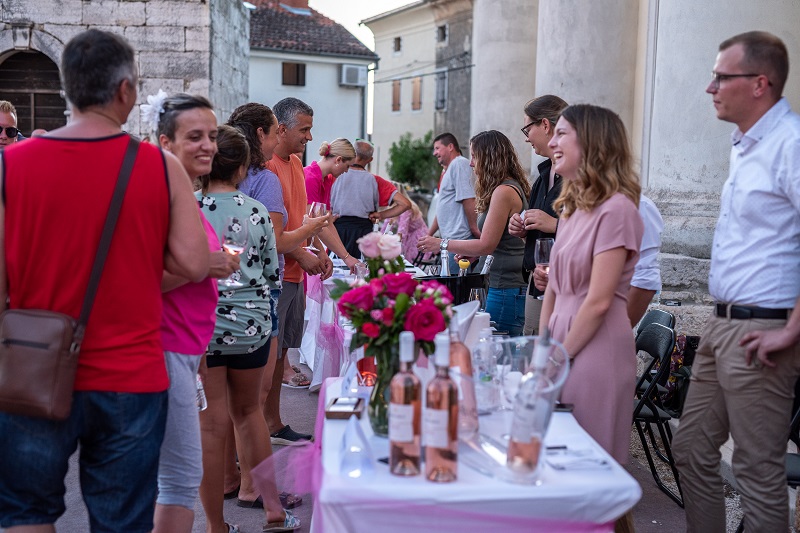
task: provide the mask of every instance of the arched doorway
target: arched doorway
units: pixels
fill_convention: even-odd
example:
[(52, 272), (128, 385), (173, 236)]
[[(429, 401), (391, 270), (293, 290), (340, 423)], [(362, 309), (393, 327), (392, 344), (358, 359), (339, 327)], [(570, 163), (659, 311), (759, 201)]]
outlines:
[(24, 136), (29, 136), (32, 130), (40, 128), (51, 130), (66, 125), (66, 103), (61, 94), (61, 85), (58, 66), (42, 52), (32, 51), (19, 51), (5, 57), (0, 63), (0, 99), (8, 100), (16, 107), (18, 116), (18, 127)]

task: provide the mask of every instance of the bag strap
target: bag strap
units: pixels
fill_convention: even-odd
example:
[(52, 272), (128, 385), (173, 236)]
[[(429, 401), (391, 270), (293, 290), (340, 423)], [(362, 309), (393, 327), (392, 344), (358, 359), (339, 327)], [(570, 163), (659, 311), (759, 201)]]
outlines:
[(115, 228), (140, 144), (139, 140), (129, 135), (129, 140), (108, 211), (96, 254), (78, 322), (75, 327), (72, 346), (70, 348), (70, 352), (77, 352), (80, 347), (88, 320), (94, 301)]

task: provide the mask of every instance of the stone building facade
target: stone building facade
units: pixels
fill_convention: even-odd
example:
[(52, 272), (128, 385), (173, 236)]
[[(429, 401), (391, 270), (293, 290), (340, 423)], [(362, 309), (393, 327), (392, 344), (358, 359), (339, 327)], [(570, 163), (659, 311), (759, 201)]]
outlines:
[[(21, 114), (20, 126), (26, 136), (35, 128), (53, 129), (53, 116), (68, 110), (52, 79), (52, 65), (58, 68), (64, 47), (71, 37), (89, 28), (95, 28), (117, 33), (125, 37), (135, 49), (140, 78), (139, 101), (146, 102), (146, 96), (162, 89), (168, 93), (185, 92), (207, 96), (215, 105), (219, 118), (227, 117), (235, 106), (245, 101), (248, 95), (249, 12), (240, 1), (229, 0), (38, 0), (1, 0), (0, 5), (0, 98), (14, 102)], [(140, 112), (137, 104), (128, 119), (126, 130), (134, 134), (147, 135), (140, 124)], [(41, 68), (26, 68), (32, 61), (48, 66), (49, 79), (42, 81)], [(23, 76), (16, 75), (21, 67), (27, 73)]]

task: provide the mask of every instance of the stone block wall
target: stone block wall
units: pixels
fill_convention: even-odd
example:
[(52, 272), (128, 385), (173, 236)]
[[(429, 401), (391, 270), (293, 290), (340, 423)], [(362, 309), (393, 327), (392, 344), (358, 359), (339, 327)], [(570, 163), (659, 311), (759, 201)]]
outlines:
[[(34, 50), (42, 52), (59, 65), (64, 46), (75, 35), (91, 27), (123, 35), (135, 49), (140, 78), (139, 103), (146, 103), (146, 97), (162, 89), (169, 93), (186, 92), (208, 96), (215, 105), (220, 122), (225, 120), (235, 106), (246, 101), (248, 85), (249, 14), (240, 1), (231, 0), (52, 0), (3, 0), (0, 4), (0, 59), (16, 50)], [(140, 110), (138, 104), (132, 111), (125, 128), (133, 134), (147, 135), (140, 123)]]

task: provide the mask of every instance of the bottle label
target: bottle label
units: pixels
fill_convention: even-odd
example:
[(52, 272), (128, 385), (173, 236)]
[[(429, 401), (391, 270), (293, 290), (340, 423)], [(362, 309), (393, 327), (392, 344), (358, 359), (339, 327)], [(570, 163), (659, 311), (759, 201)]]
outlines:
[(448, 425), (449, 419), (448, 414), (448, 410), (442, 409), (425, 408), (423, 415), (423, 445), (435, 448), (448, 448), (450, 443), (448, 437)]
[(394, 403), (390, 403), (389, 408), (389, 441), (405, 443), (413, 442), (414, 437), (413, 430), (413, 418), (414, 410), (412, 405), (407, 405)]

